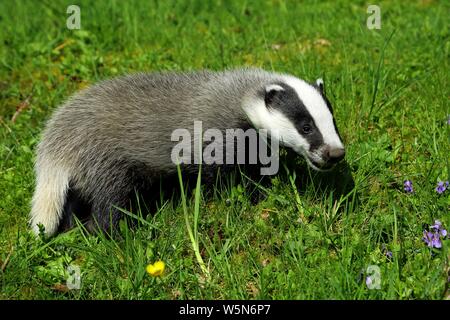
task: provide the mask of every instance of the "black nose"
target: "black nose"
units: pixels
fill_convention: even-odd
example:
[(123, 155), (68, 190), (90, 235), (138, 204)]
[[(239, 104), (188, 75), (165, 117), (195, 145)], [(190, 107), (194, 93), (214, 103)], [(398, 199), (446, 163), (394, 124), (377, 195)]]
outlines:
[(337, 163), (342, 160), (345, 156), (345, 150), (342, 148), (328, 148), (325, 153), (327, 158), (328, 158), (328, 162), (333, 164)]

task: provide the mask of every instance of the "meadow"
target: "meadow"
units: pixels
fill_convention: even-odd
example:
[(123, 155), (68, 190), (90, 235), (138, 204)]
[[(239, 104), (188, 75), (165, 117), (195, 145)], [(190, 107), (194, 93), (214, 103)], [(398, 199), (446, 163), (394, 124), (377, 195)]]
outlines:
[[(73, 1), (20, 1), (0, 0), (0, 299), (449, 299), (450, 243), (442, 230), (450, 228), (450, 192), (444, 182), (450, 180), (449, 35), (449, 3), (445, 1), (290, 1), (77, 1), (81, 14), (81, 29), (73, 30), (66, 28), (67, 8)], [(140, 71), (222, 69), (249, 66), (289, 73), (310, 81), (322, 77), (335, 112), (336, 122), (346, 146), (346, 161), (329, 174), (311, 171), (302, 158), (285, 156), (279, 175), (273, 176), (271, 187), (263, 187), (251, 181), (235, 182), (232, 178), (214, 186), (200, 186), (183, 197), (161, 203), (159, 210), (145, 216), (142, 211), (127, 213), (139, 222), (137, 228), (130, 228), (125, 222), (120, 225), (120, 237), (113, 239), (100, 235), (87, 235), (80, 227), (49, 239), (32, 237), (27, 224), (34, 184), (34, 152), (45, 123), (57, 106), (78, 90), (103, 79)], [(381, 9), (381, 29), (368, 29), (368, 4), (377, 4)], [(163, 276), (153, 277), (146, 272), (146, 266), (160, 260), (166, 264)], [(66, 283), (74, 267), (80, 270), (81, 287), (72, 289)], [(265, 195), (256, 204), (251, 199), (255, 187)]]

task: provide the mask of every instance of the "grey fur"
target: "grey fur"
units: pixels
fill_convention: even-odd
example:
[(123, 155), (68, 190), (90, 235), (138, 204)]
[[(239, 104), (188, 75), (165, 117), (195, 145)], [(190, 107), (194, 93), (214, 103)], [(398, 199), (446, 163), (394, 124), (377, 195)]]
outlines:
[[(242, 108), (243, 100), (256, 97), (264, 91), (264, 86), (273, 83), (282, 82), (282, 75), (256, 69), (246, 69), (220, 72), (164, 73), (137, 74), (104, 81), (76, 94), (57, 110), (47, 124), (37, 151), (36, 173), (39, 177), (33, 202), (31, 223), (36, 232), (37, 223), (43, 223), (49, 235), (54, 233), (63, 214), (61, 206), (62, 200), (67, 194), (69, 186), (80, 192), (84, 199), (92, 204), (92, 211), (105, 230), (109, 225), (107, 217), (112, 204), (122, 206), (127, 202), (126, 196), (133, 190), (133, 177), (129, 174), (132, 167), (138, 167), (151, 182), (152, 177), (175, 173), (177, 168), (170, 158), (171, 150), (174, 144), (170, 139), (172, 131), (178, 128), (186, 128), (192, 130), (194, 120), (202, 120), (204, 129), (209, 128), (225, 129), (230, 128), (239, 128), (251, 124)], [(55, 191), (55, 197), (60, 197), (49, 210), (46, 205), (43, 201), (49, 201), (54, 194), (44, 194), (43, 188), (61, 188), (61, 192)], [(61, 174), (61, 181), (53, 182), (52, 169), (55, 175)], [(113, 223), (117, 222), (118, 216), (116, 212)]]

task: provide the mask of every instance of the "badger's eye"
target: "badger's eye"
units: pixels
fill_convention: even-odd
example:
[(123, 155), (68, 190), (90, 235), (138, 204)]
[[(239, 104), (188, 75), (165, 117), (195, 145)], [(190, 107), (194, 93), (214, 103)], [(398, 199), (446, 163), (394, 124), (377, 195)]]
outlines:
[(302, 130), (304, 134), (308, 134), (312, 132), (312, 127), (310, 125), (306, 124), (304, 126), (303, 124)]

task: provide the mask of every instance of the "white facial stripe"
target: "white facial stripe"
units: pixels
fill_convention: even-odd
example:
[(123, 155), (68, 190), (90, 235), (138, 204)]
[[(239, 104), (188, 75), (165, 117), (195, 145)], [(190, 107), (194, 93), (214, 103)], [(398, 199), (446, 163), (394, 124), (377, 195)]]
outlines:
[(273, 90), (280, 91), (284, 91), (284, 88), (276, 84), (271, 84), (266, 87), (266, 92), (269, 92)]
[(332, 147), (343, 148), (343, 144), (338, 135), (335, 129), (333, 121), (333, 117), (324, 100), (320, 94), (313, 86), (302, 80), (291, 76), (285, 75), (283, 78), (286, 84), (292, 87), (297, 93), (297, 94), (314, 120), (316, 125), (323, 136), (324, 143)]
[(269, 110), (266, 106), (264, 102), (255, 99), (244, 104), (244, 110), (250, 120), (257, 129), (267, 129), (273, 133), (277, 132), (279, 134), (277, 138), (282, 145), (289, 147), (300, 153), (304, 153), (304, 150), (309, 150), (309, 143), (302, 137), (289, 119), (282, 113), (276, 110)]

